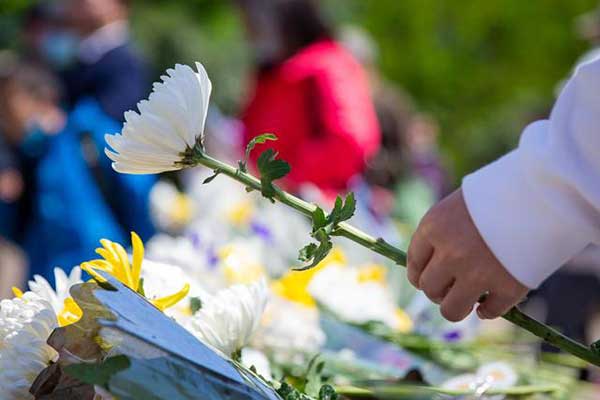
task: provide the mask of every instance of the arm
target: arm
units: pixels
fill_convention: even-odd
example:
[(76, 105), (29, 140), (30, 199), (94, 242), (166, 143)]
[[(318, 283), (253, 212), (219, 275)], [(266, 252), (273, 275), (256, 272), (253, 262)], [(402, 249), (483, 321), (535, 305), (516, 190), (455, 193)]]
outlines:
[(530, 288), (534, 288), (560, 267), (592, 243), (600, 243), (600, 61), (580, 67), (559, 98), (549, 119), (532, 124), (524, 132), (518, 149), (479, 171), (466, 177), (462, 184), (467, 207), (479, 231), (492, 251), (513, 276)]
[(479, 316), (486, 318), (497, 318), (520, 301), (529, 289), (535, 287), (567, 261), (580, 252), (590, 243), (600, 243), (600, 60), (579, 68), (560, 96), (549, 119), (532, 124), (524, 131), (519, 148), (464, 179), (462, 188), (432, 208), (421, 222), (410, 245), (408, 256), (408, 275), (411, 282), (441, 306), (441, 312), (448, 319), (457, 321), (467, 316), (484, 293), (488, 295), (478, 309)]

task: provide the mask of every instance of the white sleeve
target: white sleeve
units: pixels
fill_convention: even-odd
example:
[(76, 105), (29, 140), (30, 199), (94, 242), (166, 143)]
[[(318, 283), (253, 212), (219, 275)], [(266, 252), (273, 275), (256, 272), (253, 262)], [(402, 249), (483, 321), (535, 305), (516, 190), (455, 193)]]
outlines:
[(590, 244), (600, 244), (600, 58), (579, 67), (560, 95), (548, 120), (535, 122), (525, 129), (517, 149), (489, 165), (464, 178), (462, 188), (467, 207), (476, 226), (490, 249), (514, 277), (530, 288), (534, 288), (560, 267)]

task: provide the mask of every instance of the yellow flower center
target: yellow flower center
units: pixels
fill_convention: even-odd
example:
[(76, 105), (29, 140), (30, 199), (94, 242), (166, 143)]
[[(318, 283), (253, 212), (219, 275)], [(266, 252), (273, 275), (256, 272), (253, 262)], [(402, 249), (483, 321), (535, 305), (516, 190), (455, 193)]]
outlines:
[(227, 218), (229, 222), (235, 225), (239, 226), (247, 224), (252, 216), (254, 209), (253, 203), (249, 200), (244, 199), (235, 204), (232, 208), (227, 214)]
[(381, 265), (377, 264), (372, 264), (365, 267), (361, 268), (358, 275), (358, 279), (359, 283), (373, 282), (382, 283), (382, 284), (386, 282), (387, 271), (385, 267)]
[(182, 193), (178, 193), (174, 201), (173, 206), (169, 213), (171, 218), (174, 222), (176, 226), (184, 226), (191, 221), (193, 212), (193, 204), (189, 197)]
[(405, 311), (400, 308), (396, 308), (395, 315), (397, 320), (396, 325), (396, 330), (401, 333), (408, 333), (412, 331), (414, 326), (413, 322), (409, 315)]

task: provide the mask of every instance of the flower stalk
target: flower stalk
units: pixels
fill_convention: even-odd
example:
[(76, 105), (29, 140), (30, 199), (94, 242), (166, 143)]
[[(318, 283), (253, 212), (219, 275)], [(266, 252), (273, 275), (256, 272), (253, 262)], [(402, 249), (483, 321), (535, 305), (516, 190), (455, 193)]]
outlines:
[[(593, 365), (600, 366), (600, 354), (594, 351), (589, 347), (566, 336), (554, 329), (540, 322), (521, 311), (518, 307), (513, 307), (502, 318), (527, 331), (546, 342), (568, 353)], [(184, 163), (186, 167), (201, 165), (214, 171), (216, 175), (223, 174), (243, 184), (248, 191), (255, 190), (261, 192), (261, 180), (249, 173), (212, 157), (206, 154), (202, 145), (198, 143), (193, 149), (188, 149), (184, 156)], [(401, 266), (406, 266), (407, 257), (405, 252), (383, 240), (372, 236), (342, 221), (331, 235), (344, 237), (389, 259)], [(289, 193), (274, 185), (274, 192), (272, 199), (290, 207), (311, 219), (317, 206), (301, 199)]]

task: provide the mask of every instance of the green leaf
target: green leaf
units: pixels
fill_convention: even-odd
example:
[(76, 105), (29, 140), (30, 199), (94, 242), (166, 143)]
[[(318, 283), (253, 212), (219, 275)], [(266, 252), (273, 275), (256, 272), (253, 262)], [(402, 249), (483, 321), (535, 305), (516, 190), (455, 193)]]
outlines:
[(319, 228), (313, 235), (319, 244), (312, 243), (306, 246), (300, 251), (299, 260), (303, 262), (310, 262), (310, 264), (306, 266), (293, 269), (296, 271), (304, 271), (313, 268), (326, 258), (333, 247), (333, 243), (332, 243), (329, 235), (324, 228)]
[(346, 198), (344, 202), (339, 195), (336, 199), (334, 208), (328, 218), (328, 222), (335, 227), (340, 223), (349, 220), (354, 214), (356, 210), (356, 202), (354, 194), (350, 193)]
[(198, 297), (191, 297), (190, 300), (190, 307), (192, 314), (193, 315), (197, 313), (202, 307), (203, 304), (201, 299)]
[(88, 384), (107, 387), (112, 376), (122, 371), (127, 369), (131, 366), (131, 362), (127, 356), (121, 355), (109, 358), (104, 361), (104, 362), (96, 364), (85, 364), (87, 363), (69, 365), (64, 368), (66, 373), (70, 376)]
[(313, 232), (315, 232), (320, 229), (325, 227), (327, 224), (327, 217), (324, 211), (324, 210), (319, 207), (317, 207), (313, 213), (312, 216), (313, 228)]
[(213, 181), (216, 177), (222, 173), (222, 171), (218, 169), (213, 171), (214, 173), (214, 174), (207, 178), (203, 181), (203, 184), (207, 184)]
[(272, 149), (268, 149), (261, 154), (257, 163), (261, 178), (261, 192), (263, 196), (272, 200), (276, 193), (276, 189), (273, 185), (273, 181), (285, 177), (290, 172), (291, 168), (289, 164), (282, 160), (276, 159), (277, 153)]
[(322, 386), (319, 392), (318, 396), (318, 400), (338, 400), (339, 396), (331, 385), (326, 384)]
[(263, 144), (269, 141), (275, 141), (278, 139), (276, 135), (271, 133), (265, 133), (255, 137), (250, 141), (246, 147), (244, 160), (238, 162), (238, 167), (241, 172), (247, 172), (247, 163), (249, 159), (250, 154), (257, 144)]

